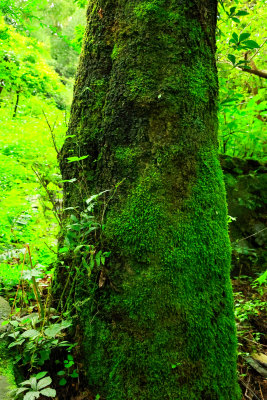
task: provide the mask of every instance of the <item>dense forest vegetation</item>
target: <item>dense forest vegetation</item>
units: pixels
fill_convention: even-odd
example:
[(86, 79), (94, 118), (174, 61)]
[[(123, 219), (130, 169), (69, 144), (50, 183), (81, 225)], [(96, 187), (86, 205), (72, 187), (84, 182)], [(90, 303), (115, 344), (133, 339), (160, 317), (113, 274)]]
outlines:
[[(215, 47), (210, 31), (200, 17), (199, 25), (208, 38), (203, 41), (205, 60), (197, 59), (192, 78), (186, 67), (195, 58), (193, 33), (186, 42), (182, 36), (195, 24), (194, 10), (192, 20), (185, 20), (180, 38), (166, 44), (170, 57), (163, 52), (160, 59), (153, 33), (158, 29), (166, 34), (162, 42), (184, 19), (182, 2), (160, 0), (138, 1), (133, 19), (125, 1), (119, 2), (118, 21), (102, 40), (102, 25), (113, 20), (114, 1), (90, 1), (86, 19), (87, 0), (0, 0), (0, 227), (0, 399), (105, 399), (109, 400), (200, 399), (265, 399), (267, 395), (266, 252), (266, 77), (266, 2), (262, 0), (219, 0), (216, 34), (216, 59), (219, 83), (219, 96), (216, 104), (216, 71), (212, 62)], [(211, 133), (216, 131), (216, 111), (218, 107), (219, 156), (224, 175), (228, 206), (228, 223), (232, 252), (231, 280), (233, 289), (238, 348), (236, 368), (235, 340), (230, 321), (219, 331), (217, 323), (222, 309), (231, 309), (231, 295), (224, 263), (229, 253), (227, 230), (209, 214), (193, 213), (194, 204), (181, 205), (181, 198), (191, 196), (185, 184), (195, 173), (192, 167), (195, 150), (202, 149), (202, 161), (211, 172), (204, 175), (195, 194), (194, 203), (216, 203), (218, 214), (224, 214), (224, 188), (212, 198), (214, 183), (204, 186), (214, 172), (221, 178), (216, 159), (217, 139), (211, 136), (214, 159), (205, 158), (204, 139), (193, 141), (195, 133), (203, 128), (197, 116), (205, 110)], [(183, 228), (194, 238), (197, 230), (215, 246), (221, 263), (213, 276), (202, 274), (211, 254), (204, 244), (188, 239), (183, 249), (175, 254), (186, 262), (195, 255), (197, 247), (203, 256), (196, 259), (200, 267), (187, 276), (177, 263), (185, 280), (178, 281), (169, 265), (176, 265), (169, 245), (180, 220), (166, 216), (162, 211), (167, 203), (174, 217), (174, 208), (181, 208), (184, 215), (190, 210)], [(174, 103), (184, 121), (195, 126), (195, 131), (186, 130), (179, 153), (172, 141)], [(154, 122), (153, 153), (150, 158), (142, 137), (135, 138), (132, 127), (143, 129), (148, 114)], [(182, 313), (175, 316), (181, 328), (164, 319), (164, 310), (174, 305), (196, 315), (184, 324)], [(214, 332), (205, 343), (200, 335), (208, 323), (209, 308), (218, 297)], [(165, 363), (166, 342), (175, 341), (189, 361), (187, 365), (179, 355)], [(167, 273), (180, 290), (177, 298), (164, 294)], [(181, 87), (169, 75), (174, 59), (183, 75)], [(144, 376), (147, 360), (143, 355), (145, 344), (154, 357), (149, 359), (150, 375)], [(162, 254), (166, 263), (155, 279), (149, 265), (160, 265)], [(145, 49), (142, 57), (136, 53), (134, 38), (137, 33), (142, 39), (138, 45)], [(203, 364), (192, 364), (193, 351), (201, 353)], [(179, 194), (171, 195), (164, 181), (172, 182)], [(171, 143), (175, 158), (164, 152), (164, 143)], [(150, 341), (148, 322), (157, 325), (153, 329), (157, 338)], [(177, 100), (177, 92), (186, 102), (182, 112)], [(159, 130), (164, 119), (167, 135), (161, 138)], [(197, 289), (202, 305), (195, 303), (193, 287)], [(123, 273), (117, 273), (122, 258), (126, 267)], [(218, 338), (216, 347), (208, 351), (214, 336)], [(126, 87), (125, 102), (121, 104), (122, 87)], [(146, 268), (138, 283), (135, 278), (142, 269)], [(126, 125), (130, 133), (125, 140), (123, 133)], [(209, 16), (200, 6), (199, 15)], [(111, 64), (113, 76), (106, 79)], [(138, 211), (138, 200), (146, 212)], [(205, 97), (214, 98), (212, 107)], [(173, 168), (165, 169), (166, 159)], [(177, 168), (182, 171), (176, 183)], [(163, 12), (166, 2), (168, 19)], [(134, 32), (128, 27), (136, 23)], [(240, 391), (234, 383), (238, 379)], [(96, 139), (103, 134), (102, 142)]]

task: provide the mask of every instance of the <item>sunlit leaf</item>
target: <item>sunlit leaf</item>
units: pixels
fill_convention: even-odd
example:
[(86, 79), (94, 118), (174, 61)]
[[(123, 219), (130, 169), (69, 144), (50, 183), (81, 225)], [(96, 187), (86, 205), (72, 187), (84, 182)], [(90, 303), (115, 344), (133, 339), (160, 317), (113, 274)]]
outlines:
[(231, 61), (234, 66), (236, 62), (236, 57), (234, 55), (230, 54), (229, 54), (227, 56), (230, 61)]
[(242, 44), (246, 46), (247, 48), (251, 49), (258, 48), (260, 47), (258, 43), (253, 40), (247, 40), (242, 43)]

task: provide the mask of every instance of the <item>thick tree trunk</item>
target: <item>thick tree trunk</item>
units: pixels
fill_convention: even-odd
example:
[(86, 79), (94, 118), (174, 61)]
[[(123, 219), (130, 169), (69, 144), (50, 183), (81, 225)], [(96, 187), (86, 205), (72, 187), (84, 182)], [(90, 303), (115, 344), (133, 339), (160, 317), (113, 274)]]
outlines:
[[(83, 357), (89, 385), (109, 400), (170, 400), (239, 399), (239, 391), (236, 379), (236, 338), (230, 277), (230, 249), (226, 220), (227, 214), (223, 179), (217, 156), (217, 76), (215, 62), (215, 34), (217, 2), (213, 0), (139, 0), (133, 1), (91, 0), (88, 10), (88, 24), (76, 82), (68, 137), (61, 152), (61, 171), (65, 180), (76, 178), (76, 182), (65, 183), (65, 207), (82, 207), (87, 197), (108, 189), (112, 190), (105, 197), (104, 204), (97, 209), (97, 217), (104, 227), (101, 237), (101, 248), (112, 253), (105, 268), (95, 268), (90, 278), (85, 267), (77, 269), (73, 259), (65, 289), (77, 309), (83, 336)], [(62, 265), (57, 271), (58, 285), (65, 280), (65, 269)], [(67, 163), (67, 157), (89, 156), (82, 161)]]

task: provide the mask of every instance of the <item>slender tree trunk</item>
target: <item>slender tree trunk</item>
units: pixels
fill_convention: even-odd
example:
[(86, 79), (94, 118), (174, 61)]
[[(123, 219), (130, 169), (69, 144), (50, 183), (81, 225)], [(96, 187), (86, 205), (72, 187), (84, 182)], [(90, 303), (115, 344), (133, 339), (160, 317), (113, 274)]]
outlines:
[(16, 94), (16, 102), (13, 115), (13, 118), (15, 118), (17, 114), (17, 110), (19, 102), (20, 95), (20, 91), (17, 91)]
[[(3, 86), (0, 86), (0, 97), (4, 88)], [(2, 101), (4, 100), (0, 99), (0, 109), (2, 105)], [(2, 83), (3, 85), (3, 82)]]
[[(240, 399), (236, 376), (236, 338), (230, 277), (230, 247), (227, 228), (227, 211), (222, 173), (217, 156), (217, 75), (215, 63), (215, 35), (217, 2), (213, 0), (134, 0), (93, 0), (89, 2), (87, 28), (75, 86), (69, 131), (60, 156), (63, 180), (77, 180), (65, 184), (64, 193), (65, 207), (84, 207), (87, 197), (104, 190), (112, 190), (103, 195), (103, 204), (96, 209), (96, 217), (103, 226), (99, 248), (112, 253), (105, 267), (95, 267), (89, 277), (85, 262), (77, 267), (76, 257), (69, 261), (70, 269), (58, 266), (56, 290), (65, 286), (65, 292), (76, 308), (83, 339), (82, 352), (89, 385), (107, 400), (185, 400)], [(67, 157), (88, 156), (83, 161), (68, 163)], [(66, 270), (72, 279), (66, 279)]]

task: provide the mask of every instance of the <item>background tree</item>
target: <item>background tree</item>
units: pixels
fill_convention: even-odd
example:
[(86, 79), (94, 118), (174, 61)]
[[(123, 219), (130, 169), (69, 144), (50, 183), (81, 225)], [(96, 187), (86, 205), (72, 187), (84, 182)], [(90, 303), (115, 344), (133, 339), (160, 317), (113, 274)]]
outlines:
[(53, 93), (54, 99), (62, 91), (63, 85), (60, 81), (58, 76), (54, 70), (49, 66), (44, 57), (42, 45), (35, 40), (21, 35), (16, 32), (14, 28), (5, 24), (3, 18), (0, 17), (0, 42), (1, 46), (0, 55), (1, 59), (0, 64), (0, 87), (8, 92), (12, 91), (16, 93), (16, 99), (15, 103), (14, 116), (16, 115), (20, 94), (25, 97), (39, 94), (39, 96), (49, 96)]
[[(225, 195), (222, 174), (217, 157), (217, 77), (215, 63), (215, 33), (217, 13), (217, 1), (190, 1), (140, 0), (136, 2), (105, 0), (89, 2), (88, 23), (76, 81), (68, 137), (61, 153), (61, 170), (65, 184), (65, 208), (74, 210), (65, 234), (69, 250), (64, 260), (72, 264), (70, 270), (60, 263), (57, 273), (58, 284), (77, 309), (83, 335), (83, 352), (89, 384), (109, 400), (140, 399), (239, 399), (239, 391), (236, 381), (236, 336), (233, 315), (232, 291), (229, 277), (230, 261), (230, 249), (227, 228)], [(97, 247), (90, 246), (90, 230), (95, 230), (87, 216), (85, 202), (91, 206), (90, 194), (110, 190), (102, 195), (104, 200), (96, 209), (97, 219), (102, 228)], [(105, 250), (111, 251), (109, 262), (104, 266), (105, 257), (100, 258)], [(90, 262), (98, 249), (98, 261)], [(69, 276), (66, 282), (66, 270)]]

